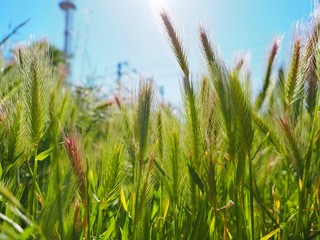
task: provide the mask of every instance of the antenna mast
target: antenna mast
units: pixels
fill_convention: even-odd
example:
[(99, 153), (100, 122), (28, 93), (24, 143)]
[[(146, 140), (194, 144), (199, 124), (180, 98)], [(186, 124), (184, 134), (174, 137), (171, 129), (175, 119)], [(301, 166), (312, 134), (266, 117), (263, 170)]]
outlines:
[(64, 41), (64, 56), (66, 61), (67, 73), (69, 76), (70, 68), (70, 58), (72, 54), (71, 53), (71, 49), (70, 45), (71, 41), (71, 27), (72, 17), (72, 13), (76, 8), (75, 4), (70, 0), (62, 0), (59, 4), (60, 9), (65, 12), (65, 22)]

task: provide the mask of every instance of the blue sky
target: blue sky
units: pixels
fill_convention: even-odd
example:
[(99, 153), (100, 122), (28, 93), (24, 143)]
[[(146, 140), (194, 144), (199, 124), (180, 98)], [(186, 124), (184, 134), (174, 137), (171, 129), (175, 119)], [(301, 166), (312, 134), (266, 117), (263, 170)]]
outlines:
[[(156, 5), (165, 4), (183, 40), (192, 70), (195, 81), (204, 73), (203, 60), (198, 40), (198, 29), (201, 24), (208, 30), (216, 47), (229, 66), (233, 64), (236, 55), (242, 54), (249, 56), (254, 90), (257, 91), (261, 85), (261, 80), (266, 63), (268, 51), (273, 40), (278, 36), (284, 37), (278, 64), (283, 61), (283, 56), (289, 55), (296, 22), (307, 20), (314, 5), (313, 1), (307, 0), (200, 0), (79, 0), (73, 2), (78, 6), (74, 15), (73, 48), (74, 57), (72, 78), (74, 83), (85, 82), (88, 77), (95, 80), (109, 88), (114, 84), (116, 77), (116, 67), (118, 62), (128, 62), (123, 78), (124, 82), (137, 83), (140, 76), (153, 76), (158, 86), (165, 86), (165, 99), (178, 105), (180, 97), (179, 91), (180, 71), (164, 35), (157, 13)], [(30, 39), (30, 35), (37, 39), (46, 38), (59, 48), (63, 49), (63, 40), (64, 20), (63, 15), (58, 6), (59, 1), (19, 0), (2, 0), (0, 12), (1, 19), (0, 26), (0, 38), (9, 33), (12, 28), (29, 17), (31, 21), (4, 45), (8, 48), (14, 46), (17, 42)]]

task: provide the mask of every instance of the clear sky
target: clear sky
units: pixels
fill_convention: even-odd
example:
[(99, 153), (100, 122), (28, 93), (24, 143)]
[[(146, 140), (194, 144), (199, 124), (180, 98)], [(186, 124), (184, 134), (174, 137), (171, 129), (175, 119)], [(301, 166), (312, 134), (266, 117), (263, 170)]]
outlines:
[[(229, 65), (233, 63), (236, 55), (245, 54), (250, 61), (254, 90), (259, 89), (266, 62), (268, 51), (273, 40), (278, 36), (283, 36), (282, 56), (289, 55), (296, 22), (300, 20), (307, 21), (315, 2), (310, 0), (144, 0), (76, 0), (77, 9), (74, 14), (73, 49), (74, 56), (73, 65), (73, 82), (85, 82), (88, 77), (108, 86), (112, 86), (116, 78), (116, 67), (118, 62), (128, 62), (123, 80), (129, 82), (137, 82), (138, 76), (153, 76), (158, 86), (164, 86), (165, 92), (165, 99), (175, 104), (179, 103), (180, 71), (165, 37), (159, 20), (156, 6), (163, 3), (167, 8), (181, 36), (188, 55), (191, 67), (196, 81), (203, 72), (203, 60), (198, 40), (198, 30), (200, 23), (208, 30), (217, 49)], [(64, 17), (58, 6), (59, 0), (2, 0), (0, 11), (1, 20), (0, 25), (0, 39), (7, 34), (17, 25), (29, 17), (30, 22), (8, 41), (4, 47), (8, 48), (20, 41), (29, 39), (31, 34), (37, 39), (46, 38), (57, 47), (63, 48)], [(279, 56), (278, 61), (283, 61)]]

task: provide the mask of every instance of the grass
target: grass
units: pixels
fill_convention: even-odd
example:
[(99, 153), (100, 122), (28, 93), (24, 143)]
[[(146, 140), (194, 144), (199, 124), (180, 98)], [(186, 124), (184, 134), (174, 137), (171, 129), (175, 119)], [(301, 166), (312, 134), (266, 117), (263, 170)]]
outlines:
[[(0, 74), (0, 164), (0, 239), (264, 239), (318, 239), (320, 234), (320, 159), (319, 86), (320, 66), (318, 22), (305, 40), (296, 36), (287, 68), (275, 69), (274, 61), (279, 49), (277, 41), (272, 45), (262, 88), (256, 99), (252, 97), (249, 76), (240, 61), (234, 68), (228, 68), (216, 53), (204, 27), (199, 28), (199, 39), (203, 52), (203, 63), (208, 73), (195, 84), (180, 37), (167, 13), (162, 11), (161, 18), (170, 43), (181, 69), (183, 111), (178, 117), (171, 108), (158, 102), (152, 78), (141, 81), (138, 94), (132, 103), (126, 105), (117, 96), (113, 102), (103, 102), (96, 96), (93, 88), (78, 88), (72, 91), (64, 83), (52, 58), (53, 54), (45, 43), (27, 46), (16, 51), (16, 62), (10, 65), (3, 65)], [(276, 85), (272, 83), (276, 75)]]

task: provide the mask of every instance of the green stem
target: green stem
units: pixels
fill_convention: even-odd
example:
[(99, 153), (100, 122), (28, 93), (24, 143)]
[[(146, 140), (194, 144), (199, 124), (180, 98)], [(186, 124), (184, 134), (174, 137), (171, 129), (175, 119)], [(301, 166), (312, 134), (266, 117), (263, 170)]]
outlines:
[(89, 167), (88, 158), (86, 158), (86, 195), (87, 203), (86, 210), (87, 226), (87, 231), (86, 236), (87, 234), (87, 239), (90, 239), (90, 208), (89, 190), (89, 176), (88, 178), (89, 172)]
[[(61, 240), (63, 240), (65, 239), (64, 228), (63, 208), (62, 199), (61, 191), (62, 189), (61, 184), (60, 167), (60, 162), (58, 158), (56, 163), (57, 167), (57, 181), (58, 197), (59, 215), (59, 222), (61, 234)], [(54, 156), (56, 156), (56, 151), (55, 149)], [(56, 159), (56, 157), (55, 157), (52, 159)]]
[(238, 195), (239, 193), (238, 186), (236, 186), (236, 190), (234, 195), (235, 208), (234, 212), (235, 210), (235, 219), (237, 223), (236, 226), (237, 239), (241, 239), (240, 228), (241, 223), (239, 210), (240, 208), (239, 200), (240, 202)]
[(100, 234), (101, 230), (102, 222), (102, 210), (101, 203), (98, 203), (97, 207), (98, 209), (98, 219), (97, 228), (96, 235), (96, 239), (99, 239)]
[(32, 202), (31, 204), (32, 208), (31, 214), (33, 215), (33, 219), (36, 219), (37, 205), (36, 190), (35, 192), (37, 182), (36, 182), (38, 167), (38, 161), (36, 160), (37, 152), (37, 146), (34, 152), (34, 166), (32, 180), (32, 185), (31, 192), (32, 198), (31, 196)]
[(251, 235), (253, 240), (254, 240), (254, 207), (254, 203), (253, 184), (252, 167), (252, 161), (250, 156), (250, 152), (248, 152), (249, 170), (249, 178), (250, 184), (249, 182), (250, 196), (250, 203), (251, 221)]
[(138, 220), (140, 213), (141, 210), (139, 206), (140, 204), (140, 188), (142, 176), (142, 171), (141, 167), (142, 161), (142, 157), (141, 159), (142, 154), (140, 152), (138, 155), (138, 158), (136, 162), (134, 177), (135, 180), (134, 185), (136, 185), (136, 189), (135, 190), (136, 194), (135, 199), (134, 220), (133, 229), (133, 238), (134, 240), (138, 239), (137, 235), (138, 229), (137, 230), (138, 224)]
[[(303, 168), (302, 185), (301, 190), (299, 189), (299, 206), (297, 218), (297, 222), (295, 234), (296, 239), (297, 239), (301, 238), (300, 234), (301, 230), (300, 229), (306, 225), (302, 222), (303, 218), (303, 215), (302, 217), (303, 212), (302, 210), (307, 208), (307, 207), (309, 196), (307, 189), (308, 181), (309, 183), (309, 178), (312, 174), (310, 171), (313, 150), (314, 138), (316, 132), (317, 126), (317, 119), (316, 117), (312, 117), (310, 121), (311, 121), (311, 127), (308, 146), (307, 149), (307, 153), (305, 159), (304, 170)], [(316, 116), (317, 115), (318, 107), (316, 107), (315, 110), (314, 116)], [(319, 101), (320, 95), (318, 92), (317, 99), (317, 104)], [(299, 183), (298, 186), (299, 187)]]

